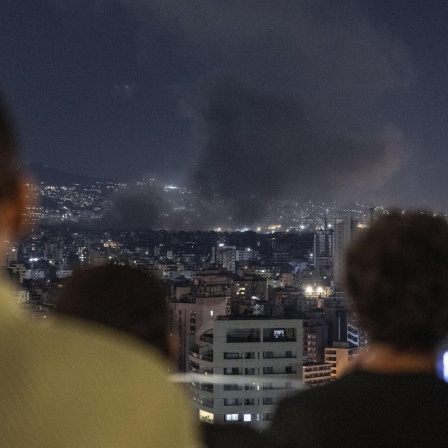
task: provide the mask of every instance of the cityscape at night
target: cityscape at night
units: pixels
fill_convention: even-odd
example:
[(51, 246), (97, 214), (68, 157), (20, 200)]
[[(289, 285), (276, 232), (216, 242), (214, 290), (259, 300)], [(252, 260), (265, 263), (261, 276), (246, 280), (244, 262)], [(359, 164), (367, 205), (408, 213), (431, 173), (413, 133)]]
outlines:
[(0, 24), (0, 331), (4, 392), (0, 401), (0, 435), (12, 446), (134, 446), (199, 448), (258, 447), (274, 448), (346, 446), (445, 446), (448, 402), (448, 167), (447, 5), (432, 1), (382, 2), (375, 0), (310, 1), (98, 0), (19, 0), (1, 5)]
[[(369, 220), (372, 207), (384, 212), (385, 208), (381, 205), (352, 203), (342, 204), (335, 201), (328, 203), (308, 201), (301, 202), (287, 199), (270, 200), (262, 204), (263, 213), (257, 221), (245, 226), (232, 217), (232, 201), (214, 201), (213, 220), (209, 207), (205, 208), (201, 196), (190, 189), (173, 185), (156, 184), (155, 179), (143, 179), (134, 183), (100, 181), (93, 179), (65, 179), (61, 178), (56, 181), (52, 179), (39, 180), (30, 186), (37, 203), (28, 210), (33, 223), (76, 225), (87, 228), (128, 228), (178, 230), (204, 230), (231, 231), (254, 230), (258, 232), (289, 231), (310, 232), (323, 226), (325, 217), (330, 224), (340, 217), (349, 214), (365, 225)], [(139, 203), (140, 210), (131, 210), (130, 206), (123, 210), (120, 209), (122, 202)]]

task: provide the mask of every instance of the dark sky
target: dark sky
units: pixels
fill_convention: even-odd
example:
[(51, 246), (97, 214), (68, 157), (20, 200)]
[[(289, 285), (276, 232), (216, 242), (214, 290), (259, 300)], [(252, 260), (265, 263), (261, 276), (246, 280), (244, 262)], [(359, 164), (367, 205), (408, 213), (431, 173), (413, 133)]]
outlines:
[(447, 209), (448, 130), (448, 35), (446, 28), (448, 10), (444, 3), (428, 0), (417, 1), (247, 0), (212, 1), (208, 0), (17, 0), (3, 2), (0, 17), (0, 84), (15, 115), (25, 162), (43, 162), (66, 171), (107, 178), (134, 179), (151, 174), (165, 181), (190, 182), (209, 197), (215, 193), (225, 198), (245, 197), (241, 209), (253, 198), (275, 198), (285, 196), (318, 200), (358, 200), (365, 203)]

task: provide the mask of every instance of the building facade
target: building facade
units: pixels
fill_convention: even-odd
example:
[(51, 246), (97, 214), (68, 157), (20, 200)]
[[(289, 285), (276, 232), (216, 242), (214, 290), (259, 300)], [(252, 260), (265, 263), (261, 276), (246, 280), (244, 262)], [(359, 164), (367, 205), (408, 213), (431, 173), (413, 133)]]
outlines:
[(299, 319), (280, 319), (261, 316), (221, 316), (197, 332), (194, 346), (189, 353), (189, 373), (197, 374), (192, 384), (193, 399), (196, 412), (201, 420), (211, 423), (239, 422), (262, 429), (272, 419), (275, 408), (283, 396), (293, 389), (301, 386), (302, 378), (303, 322)]

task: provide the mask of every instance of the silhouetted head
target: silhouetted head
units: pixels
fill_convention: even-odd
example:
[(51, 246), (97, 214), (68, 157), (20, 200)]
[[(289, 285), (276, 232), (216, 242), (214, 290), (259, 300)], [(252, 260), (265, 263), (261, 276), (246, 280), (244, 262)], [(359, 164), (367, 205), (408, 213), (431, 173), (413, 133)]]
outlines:
[(64, 283), (56, 304), (56, 312), (67, 316), (85, 319), (109, 326), (137, 337), (157, 348), (165, 355), (169, 356), (168, 331), (168, 306), (162, 290), (162, 285), (143, 270), (128, 266), (106, 265), (78, 271)]
[(15, 134), (11, 121), (3, 104), (0, 99), (0, 229), (1, 237), (0, 246), (3, 246), (5, 239), (10, 237), (14, 238), (22, 233), (25, 229), (26, 217), (26, 206), (29, 201), (28, 194), (28, 190), (19, 172), (19, 165), (18, 152)]
[(445, 219), (421, 212), (403, 214), (395, 212), (375, 220), (371, 227), (357, 237), (346, 253), (345, 283), (361, 325), (367, 332), (372, 342), (388, 344), (399, 350), (409, 352), (422, 352), (433, 351), (448, 332), (448, 225)]
[(18, 172), (18, 154), (15, 135), (11, 122), (3, 105), (0, 102), (0, 187), (0, 202), (6, 199), (9, 199), (17, 193), (17, 188), (19, 179)]

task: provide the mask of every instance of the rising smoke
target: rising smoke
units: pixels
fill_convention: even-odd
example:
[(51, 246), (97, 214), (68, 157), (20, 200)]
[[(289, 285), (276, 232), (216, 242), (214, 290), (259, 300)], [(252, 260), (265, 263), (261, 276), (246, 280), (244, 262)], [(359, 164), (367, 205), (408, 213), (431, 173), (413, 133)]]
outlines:
[[(232, 221), (235, 226), (252, 226), (264, 215), (267, 201), (285, 198), (323, 200), (363, 198), (385, 186), (408, 158), (409, 149), (400, 130), (387, 116), (381, 101), (401, 94), (412, 81), (410, 64), (404, 47), (387, 31), (371, 24), (357, 2), (345, 1), (335, 4), (329, 0), (319, 0), (314, 2), (262, 1), (209, 2), (204, 0), (169, 2), (158, 0), (143, 2), (129, 0), (123, 2), (128, 12), (153, 29), (157, 23), (160, 36), (167, 35), (177, 46), (172, 55), (176, 62), (188, 65), (179, 94), (180, 109), (192, 127), (187, 140), (194, 162), (185, 177), (188, 185), (199, 197), (199, 213), (171, 223), (172, 227), (196, 226), (200, 228)], [(155, 226), (164, 224), (160, 217), (166, 212), (159, 196), (149, 192), (141, 204), (141, 193), (121, 196), (116, 207), (120, 216), (127, 215)], [(153, 63), (145, 58), (148, 52), (141, 50), (142, 65)], [(142, 37), (141, 49), (150, 44)]]
[(208, 89), (204, 101), (205, 106), (198, 110), (204, 142), (203, 152), (198, 165), (192, 176), (192, 183), (207, 200), (217, 197), (234, 202), (234, 219), (241, 225), (254, 225), (264, 212), (265, 201), (280, 198), (295, 198), (300, 201), (310, 198), (325, 200), (339, 198), (346, 188), (378, 188), (401, 165), (403, 144), (401, 134), (390, 125), (380, 133), (367, 138), (347, 134), (340, 137), (328, 130), (324, 122), (316, 117), (297, 101), (259, 93), (226, 80)]

